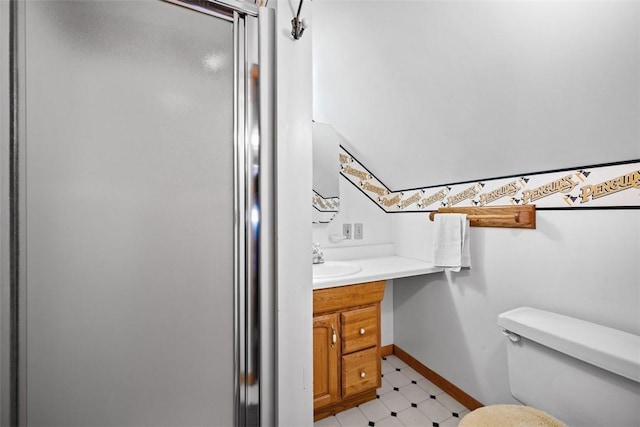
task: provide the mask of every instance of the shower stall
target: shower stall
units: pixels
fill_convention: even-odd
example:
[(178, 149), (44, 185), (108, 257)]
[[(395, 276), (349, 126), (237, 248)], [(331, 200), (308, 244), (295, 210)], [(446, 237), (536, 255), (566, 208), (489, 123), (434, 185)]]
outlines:
[(273, 231), (273, 10), (234, 0), (13, 0), (0, 4), (2, 147), (2, 290), (1, 411), (2, 425), (55, 426), (197, 426), (272, 425), (276, 423)]

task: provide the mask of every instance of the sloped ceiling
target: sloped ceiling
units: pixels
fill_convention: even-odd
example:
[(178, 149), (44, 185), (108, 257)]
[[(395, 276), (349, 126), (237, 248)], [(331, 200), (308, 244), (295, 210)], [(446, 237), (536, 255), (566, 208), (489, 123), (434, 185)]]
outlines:
[(331, 124), (344, 138), (343, 144), (393, 190), (640, 158), (639, 37), (640, 3), (607, 1), (419, 1), (313, 0), (310, 26), (313, 39), (314, 120)]

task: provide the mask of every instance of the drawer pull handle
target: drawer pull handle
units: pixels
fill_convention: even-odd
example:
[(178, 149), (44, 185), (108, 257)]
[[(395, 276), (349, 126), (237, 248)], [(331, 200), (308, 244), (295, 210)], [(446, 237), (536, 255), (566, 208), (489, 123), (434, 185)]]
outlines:
[(361, 334), (359, 335), (364, 335), (366, 331), (365, 328), (360, 328), (359, 333)]
[(332, 342), (331, 346), (334, 347), (337, 341), (337, 336), (335, 328), (333, 324), (331, 324), (332, 334)]
[(363, 378), (365, 378), (366, 374), (364, 371), (361, 371), (360, 373), (360, 377)]

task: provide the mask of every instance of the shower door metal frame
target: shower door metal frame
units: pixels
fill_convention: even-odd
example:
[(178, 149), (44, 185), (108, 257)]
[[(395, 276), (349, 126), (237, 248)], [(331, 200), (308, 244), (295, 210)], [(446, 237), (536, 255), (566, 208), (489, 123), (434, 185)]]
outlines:
[[(275, 75), (275, 15), (273, 10), (234, 0), (160, 0), (232, 22), (234, 31), (234, 243), (234, 412), (236, 425), (276, 425), (276, 376), (275, 245), (274, 160), (275, 134), (274, 97)], [(24, 146), (25, 142), (25, 9), (25, 0), (11, 0), (0, 5), (0, 52), (2, 63), (0, 70), (0, 284), (0, 425), (26, 425), (26, 324), (26, 260), (20, 255), (25, 245), (25, 170)]]

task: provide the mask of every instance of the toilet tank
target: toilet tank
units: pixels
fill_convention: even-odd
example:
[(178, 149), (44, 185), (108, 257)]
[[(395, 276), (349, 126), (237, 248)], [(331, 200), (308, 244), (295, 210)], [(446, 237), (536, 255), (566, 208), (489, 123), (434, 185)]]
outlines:
[(507, 336), (507, 353), (509, 382), (512, 395), (522, 403), (543, 410), (571, 426), (581, 427), (585, 426), (640, 427), (640, 337), (632, 334), (589, 322), (550, 312), (528, 307), (521, 307), (498, 315), (498, 324)]

